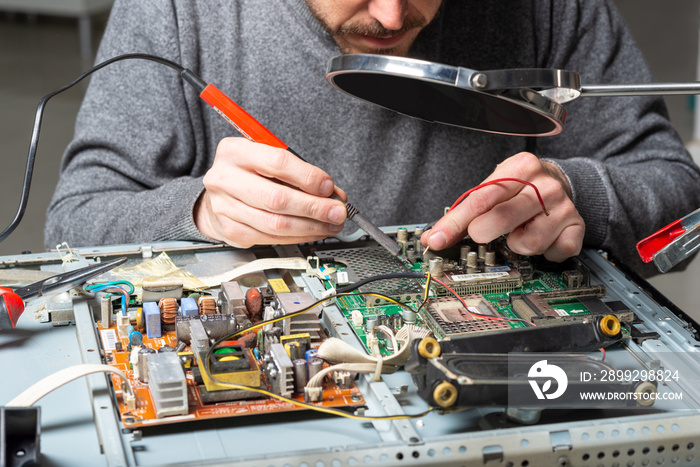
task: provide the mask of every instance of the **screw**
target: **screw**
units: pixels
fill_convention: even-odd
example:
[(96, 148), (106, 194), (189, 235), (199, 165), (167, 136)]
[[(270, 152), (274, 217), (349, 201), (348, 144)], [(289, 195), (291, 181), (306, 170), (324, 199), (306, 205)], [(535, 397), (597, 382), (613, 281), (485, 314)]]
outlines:
[(473, 78), (473, 82), (474, 86), (478, 88), (482, 88), (486, 87), (488, 83), (488, 79), (487, 76), (481, 73), (477, 73)]

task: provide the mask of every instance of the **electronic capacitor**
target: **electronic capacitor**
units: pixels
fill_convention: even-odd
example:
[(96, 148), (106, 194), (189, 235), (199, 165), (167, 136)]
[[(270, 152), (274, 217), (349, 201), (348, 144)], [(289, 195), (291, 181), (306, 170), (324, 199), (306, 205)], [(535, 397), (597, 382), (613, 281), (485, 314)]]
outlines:
[(323, 369), (323, 365), (324, 361), (321, 358), (315, 357), (308, 360), (307, 364), (308, 368), (308, 379), (310, 380)]
[(486, 251), (484, 261), (486, 266), (495, 266), (496, 264), (496, 255), (495, 251), (489, 250), (490, 251)]
[(484, 260), (487, 249), (487, 245), (485, 244), (478, 244), (477, 252), (478, 254), (478, 259)]
[(413, 310), (407, 309), (403, 309), (402, 312), (403, 323), (413, 324), (415, 323), (417, 318), (417, 314)]
[(395, 315), (391, 315), (391, 327), (395, 333), (403, 326), (403, 320), (401, 315), (399, 314), (393, 314)]
[(393, 341), (389, 338), (387, 338), (385, 342), (385, 347), (388, 352), (392, 352), (392, 354), (395, 350), (394, 348)]
[(460, 248), (460, 253), (459, 264), (462, 268), (467, 266), (468, 256), (471, 251), (471, 247), (468, 245), (462, 245)]
[(420, 239), (424, 232), (424, 226), (417, 226), (414, 231), (413, 240), (415, 252), (414, 253), (416, 258), (422, 258), (424, 249)]
[(296, 393), (303, 393), (308, 380), (307, 363), (305, 359), (298, 358), (292, 360), (294, 376), (295, 388)]
[(308, 363), (311, 359), (312, 359), (317, 357), (318, 351), (316, 348), (310, 348), (312, 349), (308, 349), (305, 353), (305, 358)]
[(400, 243), (406, 243), (408, 240), (408, 232), (406, 228), (404, 227), (399, 227), (397, 230), (397, 242)]
[(130, 348), (143, 345), (143, 335), (131, 325), (127, 325), (127, 331)]
[(407, 248), (408, 238), (408, 233), (406, 228), (405, 227), (401, 227), (397, 229), (396, 243), (401, 247), (401, 251), (405, 254)]
[(443, 257), (435, 256), (429, 260), (429, 271), (431, 275), (436, 278), (441, 278), (443, 275)]
[(467, 267), (470, 268), (474, 268), (478, 267), (478, 253), (473, 251), (472, 251), (468, 253), (467, 258)]
[(413, 263), (418, 260), (418, 252), (415, 245), (410, 243), (407, 247), (405, 255), (408, 260)]
[(367, 334), (373, 334), (377, 325), (377, 317), (375, 316), (368, 316), (365, 320), (365, 330)]
[(199, 311), (197, 303), (194, 297), (183, 297), (180, 302), (180, 314), (184, 317), (194, 317), (199, 315)]
[(141, 382), (146, 383), (148, 382), (148, 371), (147, 358), (149, 354), (155, 354), (157, 350), (146, 347), (139, 349), (137, 361), (138, 371), (138, 378)]

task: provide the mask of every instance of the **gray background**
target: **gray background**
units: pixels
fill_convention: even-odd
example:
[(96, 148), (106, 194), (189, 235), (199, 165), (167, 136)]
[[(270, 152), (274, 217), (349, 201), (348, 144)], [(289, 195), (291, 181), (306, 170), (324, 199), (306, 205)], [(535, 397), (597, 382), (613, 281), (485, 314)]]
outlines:
[[(90, 61), (80, 58), (77, 23), (74, 19), (0, 13), (0, 157), (4, 178), (0, 184), (0, 225), (4, 228), (12, 219), (17, 209), (34, 113), (39, 100), (49, 92), (67, 83), (91, 65)], [(646, 57), (657, 81), (690, 81), (696, 79), (698, 64), (698, 34), (700, 21), (700, 0), (615, 0)], [(56, 183), (61, 154), (72, 136), (74, 121), (85, 87), (79, 86), (52, 99), (46, 109), (28, 209), (23, 221), (14, 233), (0, 245), (0, 255), (16, 254), (24, 251), (43, 252), (43, 229), (46, 209)], [(656, 277), (651, 282), (688, 313), (700, 321), (700, 260), (694, 259), (685, 269)], [(667, 97), (671, 119), (685, 142), (693, 148), (693, 98), (682, 96)], [(106, 18), (99, 15), (93, 23), (93, 43), (97, 46)]]

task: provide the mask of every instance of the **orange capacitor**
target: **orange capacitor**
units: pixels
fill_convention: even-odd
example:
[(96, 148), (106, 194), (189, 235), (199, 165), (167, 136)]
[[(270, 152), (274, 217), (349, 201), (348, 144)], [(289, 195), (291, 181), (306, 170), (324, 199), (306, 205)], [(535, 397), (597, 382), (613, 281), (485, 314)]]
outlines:
[(263, 308), (263, 300), (261, 292), (256, 288), (250, 288), (246, 291), (245, 298), (245, 303), (248, 314), (253, 321), (260, 318)]

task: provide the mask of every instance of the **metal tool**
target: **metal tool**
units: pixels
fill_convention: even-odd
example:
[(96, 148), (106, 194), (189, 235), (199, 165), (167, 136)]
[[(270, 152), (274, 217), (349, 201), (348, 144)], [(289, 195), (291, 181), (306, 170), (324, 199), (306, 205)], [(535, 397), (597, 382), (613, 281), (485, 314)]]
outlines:
[(700, 208), (686, 216), (673, 222), (646, 238), (638, 242), (636, 246), (641, 259), (647, 263), (653, 261), (660, 272), (665, 273), (677, 264), (690, 256), (700, 248)]
[(406, 115), (433, 122), (444, 123), (487, 132), (523, 136), (541, 136), (556, 135), (562, 131), (566, 115), (563, 104), (580, 97), (686, 94), (700, 94), (700, 82), (599, 85), (582, 85), (579, 73), (557, 69), (511, 69), (482, 71), (401, 57), (364, 54), (350, 54), (332, 58), (328, 65), (326, 78), (335, 87), (351, 95)]
[(0, 287), (0, 330), (7, 329), (13, 329), (24, 310), (26, 301), (36, 297), (40, 297), (52, 293), (60, 293), (71, 289), (84, 283), (89, 279), (110, 270), (126, 261), (127, 257), (121, 257), (113, 260), (88, 266), (83, 268), (68, 272), (62, 273), (14, 290), (4, 287)]

